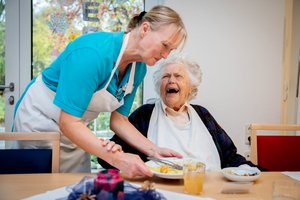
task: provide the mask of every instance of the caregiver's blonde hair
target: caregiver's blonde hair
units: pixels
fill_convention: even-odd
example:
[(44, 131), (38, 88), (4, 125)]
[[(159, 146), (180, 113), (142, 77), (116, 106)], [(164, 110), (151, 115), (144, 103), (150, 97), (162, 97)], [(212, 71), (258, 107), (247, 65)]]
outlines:
[(187, 38), (187, 32), (185, 28), (184, 24), (180, 16), (177, 12), (170, 8), (166, 6), (160, 5), (154, 7), (148, 12), (143, 11), (138, 15), (134, 16), (130, 21), (127, 28), (127, 32), (129, 32), (133, 30), (138, 28), (142, 23), (146, 21), (150, 23), (150, 26), (153, 31), (157, 31), (163, 28), (168, 25), (173, 24), (177, 26), (178, 28), (177, 30), (172, 36), (169, 40), (181, 33), (182, 35), (181, 41), (179, 46), (183, 47)]

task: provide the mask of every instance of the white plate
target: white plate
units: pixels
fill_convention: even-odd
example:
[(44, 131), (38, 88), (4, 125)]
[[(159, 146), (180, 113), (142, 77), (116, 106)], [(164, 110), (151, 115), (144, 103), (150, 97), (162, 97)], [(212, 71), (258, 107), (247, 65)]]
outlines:
[[(183, 173), (181, 173), (183, 172), (174, 174), (170, 173), (162, 173), (155, 171), (150, 168), (150, 169), (154, 174), (155, 176), (168, 179), (182, 179), (183, 177)], [(146, 161), (148, 162), (144, 163), (150, 167), (160, 167), (161, 165), (156, 163), (152, 161)], [(174, 158), (163, 158), (166, 159), (170, 160), (179, 164), (182, 164), (183, 160), (182, 159)]]
[[(249, 182), (254, 181), (259, 178), (259, 177), (261, 173), (251, 169), (243, 169), (236, 167), (228, 167), (230, 168), (226, 168), (222, 169), (223, 176), (232, 181), (245, 182)], [(256, 174), (254, 175), (249, 175), (250, 174)], [(247, 173), (248, 175), (246, 175)]]

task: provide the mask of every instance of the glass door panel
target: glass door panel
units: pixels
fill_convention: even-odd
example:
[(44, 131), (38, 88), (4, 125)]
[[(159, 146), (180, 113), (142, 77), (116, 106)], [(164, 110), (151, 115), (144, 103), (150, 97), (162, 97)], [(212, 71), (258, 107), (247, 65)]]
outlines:
[(30, 14), (31, 6), (31, 0), (0, 0), (0, 22), (1, 26), (0, 30), (1, 34), (0, 41), (0, 68), (1, 92), (2, 90), (1, 97), (0, 110), (5, 113), (0, 115), (2, 131), (11, 131), (12, 127), (13, 116), (15, 103), (17, 102), (21, 92), (23, 91), (30, 80), (31, 54), (30, 48), (31, 40), (31, 34), (30, 30), (31, 24)]

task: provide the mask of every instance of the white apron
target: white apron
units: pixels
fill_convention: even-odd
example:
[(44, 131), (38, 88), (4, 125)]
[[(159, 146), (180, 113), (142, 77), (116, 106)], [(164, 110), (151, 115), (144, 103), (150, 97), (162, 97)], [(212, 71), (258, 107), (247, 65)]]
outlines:
[[(58, 123), (61, 109), (52, 103), (56, 94), (46, 86), (43, 81), (41, 75), (36, 78), (36, 80), (29, 88), (19, 105), (14, 121), (14, 132), (46, 132), (51, 131), (60, 132), (59, 125)], [(99, 112), (111, 112), (122, 106), (124, 101), (123, 99), (119, 103), (117, 98), (112, 95), (106, 90), (118, 66), (125, 49), (128, 42), (129, 34), (127, 34), (124, 39), (122, 47), (116, 63), (104, 88), (94, 93), (87, 110), (81, 119), (87, 124), (98, 116)], [(90, 155), (69, 140), (68, 138), (61, 134), (60, 170), (60, 172), (90, 172)], [(13, 148), (51, 148), (49, 142), (32, 141), (19, 141), (13, 143)], [(129, 80), (125, 87), (123, 87), (124, 92), (124, 97), (132, 92), (134, 79), (135, 67), (136, 63), (134, 62), (131, 69)]]
[(197, 159), (201, 161), (206, 164), (206, 169), (210, 171), (217, 171), (221, 169), (220, 158), (214, 142), (211, 136), (206, 127), (197, 113), (193, 108), (193, 107), (188, 104), (188, 112), (190, 117), (190, 121), (186, 124), (183, 125), (176, 123), (171, 119), (166, 116), (160, 99), (155, 104), (151, 117), (148, 131), (147, 136), (150, 140), (156, 144), (161, 147), (169, 148), (179, 152), (185, 157), (189, 157)]
[(134, 79), (135, 70), (136, 62), (132, 63), (132, 67), (130, 73), (129, 79), (127, 83), (122, 89), (125, 92), (123, 97), (121, 101), (119, 103), (118, 99), (107, 91), (107, 88), (118, 66), (124, 52), (127, 45), (130, 33), (129, 33), (125, 36), (124, 41), (121, 50), (115, 65), (107, 82), (105, 86), (100, 90), (94, 93), (92, 98), (87, 109), (82, 118), (84, 122), (88, 124), (90, 122), (94, 119), (96, 119), (100, 112), (111, 112), (123, 105), (124, 101), (124, 97), (132, 92), (134, 87), (133, 85)]

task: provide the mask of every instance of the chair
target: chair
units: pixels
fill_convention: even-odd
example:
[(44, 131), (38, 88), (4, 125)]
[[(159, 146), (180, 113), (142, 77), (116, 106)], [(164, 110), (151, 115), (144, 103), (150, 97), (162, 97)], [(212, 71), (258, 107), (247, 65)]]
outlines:
[[(294, 124), (250, 124), (249, 129), (251, 133), (251, 161), (256, 164), (268, 170), (273, 171), (300, 171), (300, 137), (295, 134), (287, 134), (287, 131), (295, 131), (300, 130), (300, 125)], [(275, 131), (280, 133), (272, 134), (268, 133), (263, 135), (261, 134), (257, 134), (258, 131)]]
[(0, 149), (0, 174), (8, 174), (31, 173), (59, 173), (60, 143), (60, 133), (56, 132), (6, 132), (4, 133), (0, 133), (0, 140), (9, 141), (17, 140), (38, 141), (51, 141), (52, 145), (52, 149)]

